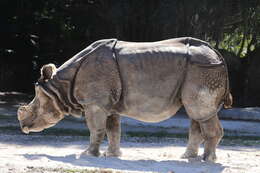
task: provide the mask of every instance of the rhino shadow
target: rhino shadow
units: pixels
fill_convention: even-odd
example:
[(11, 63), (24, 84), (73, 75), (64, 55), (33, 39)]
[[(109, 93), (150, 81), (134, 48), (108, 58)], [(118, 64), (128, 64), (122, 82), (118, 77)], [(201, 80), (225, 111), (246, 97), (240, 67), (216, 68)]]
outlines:
[(211, 163), (203, 162), (199, 156), (198, 158), (186, 161), (173, 160), (157, 161), (152, 159), (148, 160), (128, 160), (120, 158), (94, 157), (89, 156), (85, 156), (78, 158), (77, 155), (73, 154), (65, 156), (55, 156), (44, 154), (23, 154), (24, 157), (29, 160), (36, 160), (44, 157), (52, 161), (56, 161), (70, 164), (74, 166), (80, 166), (83, 168), (90, 167), (110, 169), (117, 169), (125, 171), (129, 171), (156, 172), (170, 172), (172, 171), (176, 173), (190, 172), (192, 170), (193, 173), (221, 173), (226, 167), (218, 163)]

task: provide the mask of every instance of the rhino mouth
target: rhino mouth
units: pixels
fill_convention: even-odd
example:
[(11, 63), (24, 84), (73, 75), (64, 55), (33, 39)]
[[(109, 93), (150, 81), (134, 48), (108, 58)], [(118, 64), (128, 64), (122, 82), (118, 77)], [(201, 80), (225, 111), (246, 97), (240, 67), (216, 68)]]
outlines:
[(40, 132), (49, 127), (50, 127), (48, 124), (48, 127), (42, 127), (34, 128), (31, 126), (32, 127), (25, 126), (24, 125), (21, 129), (23, 133), (28, 134), (31, 132)]
[(28, 132), (30, 132), (28, 127), (26, 126), (21, 128), (23, 133), (28, 134), (30, 133)]
[(31, 132), (36, 132), (37, 129), (37, 132), (44, 130), (39, 128), (35, 129), (37, 128), (33, 128), (32, 129), (33, 125), (28, 126), (26, 125), (21, 125), (21, 129), (23, 133), (28, 134)]
[(34, 123), (28, 126), (29, 125), (21, 125), (21, 129), (23, 133), (28, 134), (31, 132), (39, 132), (43, 131), (43, 130), (53, 126), (57, 124), (55, 123), (50, 123), (44, 122), (44, 124), (38, 125)]

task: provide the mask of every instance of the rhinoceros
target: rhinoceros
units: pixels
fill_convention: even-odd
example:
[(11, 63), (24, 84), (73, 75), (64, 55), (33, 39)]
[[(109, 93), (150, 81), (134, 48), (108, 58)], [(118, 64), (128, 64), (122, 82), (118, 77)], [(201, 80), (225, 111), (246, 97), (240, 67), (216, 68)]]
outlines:
[(191, 121), (187, 149), (181, 158), (192, 158), (198, 156), (198, 148), (204, 141), (204, 150), (203, 159), (207, 161), (216, 161), (216, 148), (223, 135), (223, 130), (217, 115), (222, 106), (227, 107), (231, 106), (232, 98), (229, 89), (229, 82), (226, 64), (222, 56), (206, 42), (195, 38), (183, 37), (154, 42), (128, 42), (115, 39), (107, 39), (96, 41), (64, 63), (57, 69), (54, 64), (44, 65), (41, 70), (41, 76), (35, 86), (35, 98), (27, 105), (18, 108), (18, 117), (22, 131), (27, 134), (31, 132), (38, 132), (55, 125), (67, 115), (71, 115), (76, 117), (85, 116), (86, 122), (90, 132), (90, 143), (84, 154), (94, 156), (100, 156), (99, 147), (106, 133), (108, 140), (108, 148), (104, 156), (120, 156), (120, 137), (121, 133), (120, 116), (124, 116), (146, 122), (158, 122), (171, 118), (183, 105)]

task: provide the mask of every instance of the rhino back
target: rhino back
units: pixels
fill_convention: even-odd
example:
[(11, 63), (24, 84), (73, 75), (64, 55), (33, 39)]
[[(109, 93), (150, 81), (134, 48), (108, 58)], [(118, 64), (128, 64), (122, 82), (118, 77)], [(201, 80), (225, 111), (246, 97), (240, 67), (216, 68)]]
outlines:
[(177, 110), (171, 110), (172, 107), (179, 98), (178, 95), (181, 84), (183, 80), (187, 61), (187, 49), (185, 45), (177, 42), (173, 47), (171, 40), (167, 40), (166, 42), (148, 43), (136, 43), (118, 42), (116, 46), (116, 53), (122, 85), (122, 92), (121, 103), (123, 108), (122, 112), (135, 118), (142, 116), (159, 116), (162, 114), (172, 115)]

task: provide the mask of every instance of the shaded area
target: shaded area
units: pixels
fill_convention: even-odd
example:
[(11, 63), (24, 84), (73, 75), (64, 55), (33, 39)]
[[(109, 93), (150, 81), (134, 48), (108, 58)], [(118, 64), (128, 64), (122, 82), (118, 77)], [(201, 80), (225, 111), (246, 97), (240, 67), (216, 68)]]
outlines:
[[(30, 95), (18, 92), (0, 92), (0, 117), (1, 119), (1, 115), (16, 115), (17, 110), (19, 105), (21, 105), (29, 102), (32, 98), (32, 96)], [(3, 116), (2, 118), (4, 118)]]
[[(23, 156), (29, 160), (39, 159), (37, 158), (41, 157), (45, 157), (49, 159), (49, 160), (62, 162), (67, 163), (77, 166), (99, 167), (100, 168), (109, 168), (122, 170), (139, 171), (162, 172), (166, 172), (172, 169), (173, 171), (177, 169), (178, 171), (181, 167), (182, 172), (189, 172), (192, 165), (192, 162), (191, 162), (176, 160), (157, 161), (155, 160), (129, 160), (117, 158), (110, 158), (108, 159), (104, 157), (97, 158), (84, 156), (79, 158), (78, 159), (76, 155), (68, 155), (64, 157), (54, 156), (42, 154), (26, 154)], [(209, 169), (209, 163), (202, 162), (202, 160), (196, 160), (196, 167), (195, 164), (193, 168), (193, 172), (200, 172), (202, 168), (203, 169), (205, 170)], [(210, 167), (212, 173), (221, 173), (225, 167), (220, 164), (211, 164)], [(170, 164), (172, 168), (168, 168)], [(178, 173), (179, 171), (175, 172)]]

